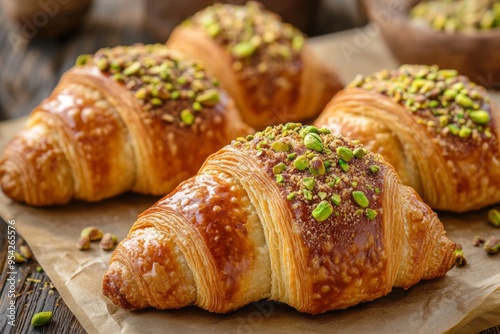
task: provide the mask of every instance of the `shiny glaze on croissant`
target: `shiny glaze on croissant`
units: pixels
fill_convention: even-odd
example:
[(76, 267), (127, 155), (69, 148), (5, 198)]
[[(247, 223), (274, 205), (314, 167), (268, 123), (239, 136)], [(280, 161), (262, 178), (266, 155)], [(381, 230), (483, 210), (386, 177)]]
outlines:
[(166, 45), (190, 58), (200, 60), (212, 74), (221, 80), (222, 85), (234, 99), (244, 121), (258, 130), (270, 125), (315, 118), (335, 93), (343, 88), (335, 72), (320, 61), (307, 44), (305, 35), (289, 24), (283, 23), (277, 15), (262, 8), (260, 4), (251, 1), (242, 6), (229, 4), (215, 4), (199, 12), (174, 29)]
[(128, 191), (157, 195), (165, 195), (182, 181), (195, 174), (207, 156), (224, 146), (236, 135), (246, 134), (251, 131), (242, 121), (231, 99), (199, 65), (181, 61), (163, 45), (136, 45), (129, 47), (118, 47), (100, 50), (93, 56), (81, 56), (74, 67), (64, 74), (51, 96), (42, 102), (32, 113), (25, 128), (6, 146), (0, 165), (1, 186), (5, 194), (15, 200), (32, 205), (64, 204), (73, 199), (96, 201)]
[(326, 127), (336, 133), (360, 140), (367, 148), (382, 155), (395, 168), (404, 184), (412, 186), (427, 204), (436, 209), (460, 212), (478, 209), (500, 201), (500, 153), (498, 139), (498, 109), (491, 101), (485, 89), (473, 83), (453, 70), (440, 70), (436, 67), (406, 65), (394, 71), (381, 71), (365, 78), (359, 78), (334, 97), (314, 124)]
[(231, 311), (257, 300), (267, 298), (285, 303), (300, 311), (315, 314), (335, 309), (340, 309), (386, 295), (395, 287), (408, 288), (423, 279), (432, 279), (444, 275), (454, 264), (455, 244), (448, 239), (438, 218), (410, 187), (402, 185), (392, 167), (379, 156), (366, 151), (359, 143), (329, 134), (327, 130), (290, 123), (270, 128), (246, 138), (240, 138), (209, 157), (197, 175), (182, 183), (171, 193), (141, 214), (126, 237), (116, 248), (103, 281), (103, 293), (117, 305), (129, 309), (152, 307), (163, 309), (178, 308), (193, 304), (211, 312), (222, 313)]

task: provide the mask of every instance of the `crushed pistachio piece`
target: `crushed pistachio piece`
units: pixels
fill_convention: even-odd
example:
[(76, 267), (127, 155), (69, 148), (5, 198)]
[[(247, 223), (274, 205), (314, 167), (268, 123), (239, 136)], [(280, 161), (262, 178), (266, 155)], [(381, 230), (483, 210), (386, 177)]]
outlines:
[(475, 247), (478, 247), (483, 244), (484, 244), (485, 240), (485, 239), (481, 237), (476, 235), (476, 237), (475, 235), (472, 241), (472, 245)]
[(352, 150), (346, 147), (338, 147), (336, 150), (337, 153), (342, 160), (348, 163), (353, 157), (354, 155)]
[(485, 251), (489, 254), (494, 254), (499, 252), (500, 250), (500, 238), (493, 236), (486, 241), (483, 247)]
[(306, 134), (304, 138), (304, 143), (307, 148), (320, 152), (323, 151), (324, 147), (323, 143), (319, 135), (315, 133), (311, 132), (307, 134)]
[(273, 173), (275, 174), (279, 174), (286, 170), (287, 167), (286, 166), (284, 163), (280, 163), (276, 165), (273, 168)]
[(182, 122), (186, 125), (188, 125), (188, 126), (193, 124), (195, 120), (195, 116), (193, 115), (189, 109), (185, 109), (181, 111), (180, 116)]
[(239, 58), (243, 58), (251, 56), (256, 50), (256, 46), (252, 43), (247, 41), (242, 41), (232, 47), (232, 54), (237, 57)]
[(473, 122), (477, 124), (487, 124), (490, 120), (490, 116), (488, 112), (483, 110), (478, 110), (476, 111), (472, 111), (470, 114), (470, 116)]
[(53, 314), (51, 311), (45, 311), (43, 312), (39, 312), (34, 314), (31, 320), (31, 325), (34, 327), (39, 327), (47, 324), (52, 320)]
[(328, 219), (333, 212), (333, 208), (331, 204), (330, 204), (326, 201), (322, 200), (316, 207), (313, 211), (312, 214), (313, 218), (320, 222), (324, 221), (324, 220)]
[(341, 201), (341, 199), (340, 195), (336, 194), (333, 194), (331, 198), (332, 203), (337, 206), (340, 205)]
[(369, 201), (366, 196), (362, 191), (353, 191), (352, 194), (352, 196), (356, 203), (360, 206), (364, 208), (367, 208), (369, 204)]
[(403, 65), (397, 69), (392, 71), (383, 70), (366, 77), (357, 77), (348, 87), (373, 91), (387, 96), (403, 106), (414, 116), (416, 121), (426, 127), (428, 131), (442, 137), (449, 136), (456, 136), (477, 143), (484, 139), (490, 138), (491, 108), (491, 102), (486, 90), (472, 82), (466, 77), (458, 74), (457, 70), (440, 70), (437, 66), (413, 65)]
[(309, 164), (309, 159), (305, 156), (304, 155), (297, 157), (294, 162), (294, 167), (301, 171), (302, 171), (308, 168)]
[(309, 171), (312, 175), (316, 176), (325, 174), (326, 170), (326, 169), (322, 160), (317, 157), (313, 157), (310, 162), (309, 165)]
[(296, 193), (294, 192), (292, 192), (288, 194), (287, 197), (288, 200), (292, 200), (296, 198)]
[(369, 166), (369, 169), (371, 173), (376, 174), (380, 169), (381, 168), (377, 165), (373, 165)]
[(465, 266), (467, 263), (467, 259), (466, 261), (465, 255), (460, 245), (459, 245), (457, 249), (454, 252), (455, 260), (455, 264), (458, 266)]
[(366, 211), (366, 216), (371, 220), (375, 219), (377, 215), (377, 211), (370, 208), (366, 208), (365, 213)]
[(305, 188), (302, 191), (305, 199), (310, 200), (312, 200), (313, 196), (312, 192), (309, 190)]
[(276, 176), (276, 182), (280, 184), (284, 182), (285, 180), (283, 176), (284, 175), (278, 174)]
[(345, 172), (347, 172), (349, 170), (349, 166), (345, 161), (341, 160), (338, 161), (340, 162), (338, 162), (341, 169)]
[(354, 157), (356, 157), (358, 159), (364, 158), (363, 157), (366, 153), (367, 152), (366, 149), (360, 148), (356, 148), (353, 152)]
[(307, 189), (312, 190), (314, 189), (315, 183), (315, 179), (312, 177), (306, 177), (302, 180), (303, 182), (303, 184)]
[(209, 89), (204, 92), (196, 97), (196, 101), (206, 106), (214, 106), (220, 101), (220, 97), (219, 92), (215, 89)]
[(272, 143), (271, 146), (272, 149), (278, 152), (286, 152), (290, 150), (290, 145), (284, 142), (280, 141), (276, 141)]

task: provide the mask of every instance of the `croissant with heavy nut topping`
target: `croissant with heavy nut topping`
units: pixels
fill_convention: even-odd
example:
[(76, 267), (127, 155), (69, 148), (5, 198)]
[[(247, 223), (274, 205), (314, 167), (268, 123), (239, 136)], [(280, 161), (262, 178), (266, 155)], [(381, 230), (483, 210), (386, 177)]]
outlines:
[(412, 188), (402, 185), (392, 167), (379, 156), (369, 152), (357, 142), (329, 134), (329, 130), (289, 123), (269, 128), (252, 136), (236, 140), (208, 158), (197, 175), (182, 183), (171, 193), (140, 215), (127, 236), (115, 249), (103, 282), (103, 293), (116, 304), (128, 309), (146, 308), (171, 309), (193, 304), (212, 312), (223, 313), (264, 298), (283, 302), (302, 312), (314, 314), (344, 308), (388, 294), (393, 287), (408, 288), (423, 279), (433, 279), (443, 275), (454, 265), (456, 245), (449, 240), (438, 217), (418, 196)]
[(278, 15), (264, 9), (259, 3), (251, 1), (243, 5), (215, 4), (197, 13), (174, 29), (167, 43), (171, 48), (181, 52), (183, 56), (201, 61), (211, 73), (221, 80), (221, 84), (233, 97), (244, 121), (259, 130), (268, 125), (311, 119), (317, 116), (335, 93), (343, 88), (335, 72), (319, 60), (307, 44), (305, 35), (291, 25), (283, 22)]
[(431, 208), (459, 212), (478, 209), (500, 201), (500, 155), (498, 139), (499, 128), (498, 111), (490, 99), (486, 90), (453, 70), (439, 70), (438, 66), (404, 65), (393, 71), (384, 70), (366, 77), (359, 77), (334, 97), (314, 124), (329, 128), (332, 132), (360, 140), (366, 148), (381, 154), (397, 171), (403, 183), (412, 186)]
[(182, 181), (195, 174), (207, 156), (229, 143), (233, 136), (247, 134), (251, 131), (241, 120), (232, 100), (218, 85), (217, 80), (208, 75), (199, 64), (179, 60), (165, 45), (135, 45), (100, 50), (93, 56), (86, 55), (78, 58), (77, 64), (64, 75), (51, 95), (34, 109), (25, 128), (7, 145), (0, 163), (0, 183), (5, 194), (15, 200), (32, 205), (44, 205), (63, 204), (73, 199), (96, 201), (128, 191), (164, 196)]

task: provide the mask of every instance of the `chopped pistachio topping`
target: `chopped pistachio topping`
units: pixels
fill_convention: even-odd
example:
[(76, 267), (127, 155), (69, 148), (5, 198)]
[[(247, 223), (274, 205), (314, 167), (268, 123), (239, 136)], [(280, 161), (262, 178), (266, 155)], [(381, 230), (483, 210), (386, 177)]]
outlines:
[(377, 211), (370, 208), (367, 208), (365, 212), (366, 212), (366, 216), (371, 220), (375, 219), (377, 215)]
[(336, 205), (336, 206), (340, 205), (341, 201), (341, 199), (340, 195), (336, 194), (333, 194), (331, 198), (332, 203)]
[[(296, 122), (267, 128), (251, 136), (238, 138), (232, 142), (233, 148), (255, 157), (266, 173), (275, 180), (274, 185), (282, 194), (297, 220), (299, 231), (304, 224), (315, 224), (319, 221), (324, 221), (323, 228), (329, 228), (335, 225), (353, 223), (359, 220), (380, 222), (382, 199), (377, 194), (379, 187), (383, 187), (383, 180), (386, 168), (381, 157), (365, 150), (359, 141), (351, 141), (345, 138), (311, 126), (302, 126)], [(373, 165), (379, 166), (378, 173), (374, 174), (368, 168)], [(310, 146), (310, 142), (321, 143), (321, 150), (314, 144)], [(355, 200), (346, 200), (352, 195)], [(349, 159), (349, 164), (342, 159)]]
[(349, 170), (349, 166), (345, 161), (341, 160), (339, 160), (339, 165), (341, 169), (345, 172), (347, 172)]
[(417, 122), (427, 127), (427, 130), (444, 137), (449, 136), (466, 139), (471, 137), (474, 142), (479, 143), (481, 139), (487, 139), (491, 137), (491, 102), (486, 90), (472, 82), (466, 77), (461, 75), (455, 70), (441, 70), (436, 66), (412, 65), (404, 65), (393, 71), (383, 70), (365, 78), (359, 76), (348, 86), (352, 88), (356, 87), (386, 95), (405, 107), (415, 117)]
[(243, 5), (217, 4), (207, 7), (186, 21), (184, 25), (192, 25), (202, 28), (211, 37), (223, 45), (234, 58), (234, 64), (238, 63), (238, 67), (250, 65), (249, 58), (257, 58), (264, 54), (268, 55), (278, 61), (287, 60), (298, 55), (305, 43), (305, 36), (297, 29), (286, 23), (282, 22), (278, 16), (266, 10), (258, 2), (250, 1)]
[(316, 207), (313, 211), (312, 214), (313, 218), (321, 222), (327, 219), (328, 219), (333, 212), (333, 208), (331, 204), (326, 201), (322, 200)]
[(193, 124), (195, 118), (193, 114), (187, 109), (183, 109), (185, 110), (182, 110), (180, 115), (181, 119), (184, 124), (189, 125)]
[(313, 157), (310, 161), (309, 167), (309, 171), (313, 176), (321, 175), (325, 174), (326, 170), (325, 166), (322, 160), (317, 157)]
[(282, 173), (282, 172), (286, 170), (287, 167), (286, 166), (284, 163), (280, 163), (276, 165), (273, 168), (273, 173), (276, 174)]
[(361, 191), (353, 191), (352, 194), (352, 196), (356, 203), (360, 206), (364, 208), (368, 207), (369, 203), (369, 202), (365, 194)]
[(374, 173), (374, 174), (378, 172), (380, 168), (378, 165), (371, 165), (369, 168), (370, 172)]
[(294, 164), (295, 168), (296, 168), (301, 171), (302, 171), (308, 168), (309, 164), (309, 161), (307, 157), (303, 155), (295, 159)]
[(346, 162), (348, 162), (352, 159), (354, 155), (352, 150), (346, 147), (338, 147), (336, 151), (337, 151), (337, 153), (340, 157), (340, 158)]
[(306, 177), (303, 179), (303, 183), (306, 188), (313, 191), (315, 183), (315, 179), (312, 177)]
[(321, 152), (324, 148), (323, 143), (319, 135), (315, 133), (312, 132), (305, 135), (304, 139), (304, 143), (306, 147), (315, 151)]
[[(180, 124), (187, 126), (194, 124), (196, 119), (204, 107), (214, 107), (220, 99), (218, 90), (214, 88), (213, 79), (205, 73), (200, 64), (178, 60), (165, 45), (142, 45), (138, 44), (131, 46), (123, 46), (101, 49), (94, 55), (82, 55), (77, 58), (76, 65), (83, 66), (93, 65), (97, 67), (101, 72), (129, 89), (143, 106), (144, 110), (153, 115), (158, 115), (161, 119), (171, 123), (178, 118)], [(180, 108), (178, 104), (173, 111), (168, 101), (170, 100), (186, 101)]]
[(277, 142), (273, 142), (271, 146), (275, 151), (281, 152), (285, 152), (290, 150), (290, 146), (286, 143), (281, 141), (275, 141)]

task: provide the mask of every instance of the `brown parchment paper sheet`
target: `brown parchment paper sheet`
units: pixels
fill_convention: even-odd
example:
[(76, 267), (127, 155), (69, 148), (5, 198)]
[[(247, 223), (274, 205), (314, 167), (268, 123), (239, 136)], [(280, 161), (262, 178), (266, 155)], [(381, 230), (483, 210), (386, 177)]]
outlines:
[[(313, 316), (301, 314), (288, 306), (267, 301), (256, 302), (228, 315), (215, 315), (194, 307), (168, 311), (147, 310), (135, 312), (125, 311), (113, 305), (101, 294), (101, 281), (112, 253), (99, 250), (98, 244), (92, 244), (91, 250), (84, 252), (76, 250), (75, 244), (82, 228), (93, 225), (116, 234), (120, 239), (124, 238), (139, 213), (154, 203), (158, 198), (128, 194), (98, 203), (73, 203), (67, 206), (50, 208), (33, 208), (17, 204), (0, 194), (0, 214), (5, 221), (14, 219), (16, 229), (28, 243), (40, 263), (69, 307), (89, 333), (293, 333), (316, 332), (371, 333), (375, 332), (398, 333), (473, 333), (500, 324), (500, 255), (488, 256), (482, 249), (470, 245), (475, 234), (487, 237), (500, 234), (500, 230), (487, 224), (486, 210), (465, 214), (438, 213), (450, 238), (463, 245), (469, 264), (464, 267), (452, 269), (444, 278), (422, 282), (407, 290), (396, 289), (385, 297), (344, 310)], [(314, 38), (310, 42), (321, 57), (336, 66), (344, 82), (352, 80), (357, 73), (368, 74), (383, 68), (393, 68), (397, 65), (388, 53), (375, 28), (370, 27)], [(0, 147), (24, 125), (24, 119), (0, 123)], [(497, 93), (494, 98), (500, 100)]]

